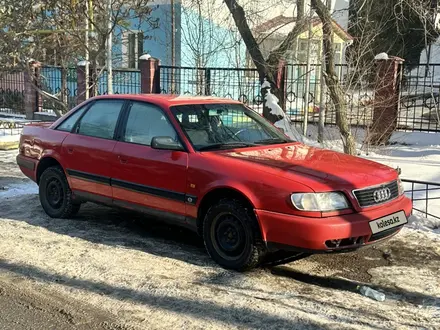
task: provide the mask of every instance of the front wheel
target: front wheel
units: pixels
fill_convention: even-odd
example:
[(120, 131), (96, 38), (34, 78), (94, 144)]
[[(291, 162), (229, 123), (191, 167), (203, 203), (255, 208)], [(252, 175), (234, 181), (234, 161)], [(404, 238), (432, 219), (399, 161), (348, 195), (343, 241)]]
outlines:
[(72, 193), (68, 184), (68, 182), (63, 170), (57, 166), (47, 168), (42, 174), (39, 183), (39, 195), (41, 204), (45, 212), (52, 218), (68, 218), (76, 214), (80, 208), (80, 204), (74, 203), (72, 197)]
[(203, 224), (203, 236), (206, 248), (211, 258), (224, 268), (240, 271), (250, 270), (258, 265), (265, 251), (257, 221), (251, 209), (245, 207), (240, 201), (232, 199), (223, 199), (211, 207), (206, 214)]

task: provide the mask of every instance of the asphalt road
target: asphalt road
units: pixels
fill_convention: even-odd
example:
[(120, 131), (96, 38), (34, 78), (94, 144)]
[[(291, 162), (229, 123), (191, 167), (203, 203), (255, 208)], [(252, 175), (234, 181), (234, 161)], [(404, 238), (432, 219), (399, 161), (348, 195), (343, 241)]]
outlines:
[(0, 330), (49, 330), (54, 329), (72, 330), (97, 330), (126, 329), (116, 323), (113, 316), (89, 306), (70, 300), (68, 301), (62, 297), (56, 297), (52, 291), (49, 296), (42, 288), (35, 284), (31, 284), (23, 279), (5, 272), (0, 272)]

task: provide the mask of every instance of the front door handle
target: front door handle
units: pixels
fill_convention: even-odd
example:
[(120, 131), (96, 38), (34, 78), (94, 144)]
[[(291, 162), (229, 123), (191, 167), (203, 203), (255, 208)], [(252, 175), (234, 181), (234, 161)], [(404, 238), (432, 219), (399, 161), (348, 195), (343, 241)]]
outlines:
[(68, 150), (67, 150), (69, 154), (73, 154), (74, 150), (73, 148), (68, 148)]
[(121, 164), (126, 164), (127, 162), (128, 161), (124, 158), (120, 156), (118, 156), (118, 158)]

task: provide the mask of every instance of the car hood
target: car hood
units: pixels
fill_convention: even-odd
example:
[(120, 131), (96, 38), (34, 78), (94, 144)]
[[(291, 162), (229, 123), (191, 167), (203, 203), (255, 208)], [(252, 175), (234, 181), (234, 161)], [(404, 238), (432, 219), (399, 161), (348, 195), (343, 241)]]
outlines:
[(250, 168), (257, 168), (260, 170), (304, 184), (315, 190), (326, 191), (338, 189), (344, 189), (351, 190), (384, 183), (391, 181), (396, 179), (398, 175), (396, 170), (387, 166), (358, 157), (348, 155), (333, 151), (311, 147), (298, 143), (253, 148), (239, 149), (232, 151), (223, 151), (216, 154), (217, 156), (250, 165)]

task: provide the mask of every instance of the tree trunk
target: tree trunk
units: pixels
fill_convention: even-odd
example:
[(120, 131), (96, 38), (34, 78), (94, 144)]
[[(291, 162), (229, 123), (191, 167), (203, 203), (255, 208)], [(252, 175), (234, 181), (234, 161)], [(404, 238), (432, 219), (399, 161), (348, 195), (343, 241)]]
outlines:
[(62, 65), (61, 70), (61, 100), (63, 104), (65, 104), (66, 109), (69, 110), (68, 103), (68, 96), (67, 81), (68, 69), (64, 66), (66, 65)]
[[(257, 69), (261, 85), (263, 84), (265, 80), (269, 82), (271, 86), (271, 91), (281, 102), (284, 98), (283, 93), (276, 84), (277, 71), (280, 61), (287, 51), (291, 49), (299, 34), (303, 32), (303, 30), (306, 25), (304, 19), (298, 19), (294, 27), (280, 45), (272, 51), (267, 59), (264, 58), (259, 46), (248, 24), (243, 7), (238, 4), (236, 0), (224, 0), (234, 20), (236, 26), (241, 36), (252, 59), (254, 64)], [(265, 102), (263, 102), (263, 116), (270, 121), (274, 123), (280, 119), (279, 116), (274, 116), (270, 113), (271, 109), (267, 108)], [(263, 101), (265, 100), (267, 89), (261, 89)]]
[(334, 59), (334, 52), (332, 40), (333, 29), (332, 24), (332, 19), (329, 11), (321, 0), (311, 0), (311, 5), (318, 15), (323, 25), (323, 41), (325, 65), (325, 81), (330, 94), (331, 99), (336, 111), (336, 122), (341, 135), (345, 153), (352, 155), (356, 154), (356, 145), (347, 120), (347, 107), (344, 93), (335, 70)]

